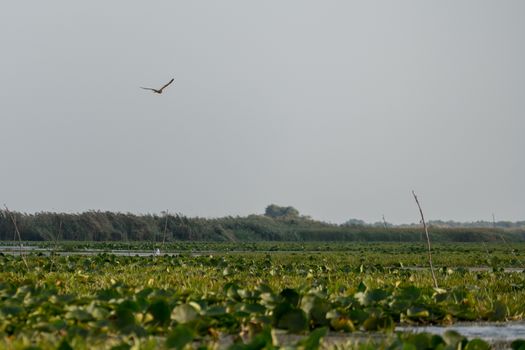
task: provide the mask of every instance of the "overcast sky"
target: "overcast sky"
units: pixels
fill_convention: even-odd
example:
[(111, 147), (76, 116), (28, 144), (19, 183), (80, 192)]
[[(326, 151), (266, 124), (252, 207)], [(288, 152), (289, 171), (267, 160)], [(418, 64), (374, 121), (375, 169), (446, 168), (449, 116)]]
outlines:
[[(525, 219), (525, 1), (302, 1), (129, 1), (2, 1), (0, 14), (0, 200), (14, 210), (75, 212), (93, 209), (140, 213), (158, 213), (166, 209), (192, 216), (213, 217), (262, 213), (268, 204), (289, 205), (314, 218), (339, 223), (353, 217), (378, 222), (383, 214), (389, 222), (418, 222), (418, 211), (410, 192), (416, 190), (428, 219), (490, 220), (493, 212), (500, 221)], [(138, 86), (159, 87), (174, 77), (176, 82), (159, 96)]]

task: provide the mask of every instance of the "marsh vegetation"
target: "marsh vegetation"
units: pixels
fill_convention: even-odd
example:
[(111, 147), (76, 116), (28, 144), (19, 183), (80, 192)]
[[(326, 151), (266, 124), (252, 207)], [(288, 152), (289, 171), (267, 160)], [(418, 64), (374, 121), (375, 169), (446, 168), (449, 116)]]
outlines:
[[(460, 322), (501, 322), (522, 320), (525, 314), (525, 274), (521, 272), (505, 272), (503, 267), (520, 266), (513, 255), (509, 255), (505, 245), (488, 245), (488, 253), (482, 244), (438, 244), (434, 249), (435, 264), (439, 288), (434, 288), (431, 273), (425, 266), (426, 248), (422, 243), (398, 244), (270, 243), (257, 244), (209, 243), (198, 249), (198, 243), (177, 243), (178, 253), (145, 257), (100, 253), (92, 256), (25, 253), (28, 269), (17, 253), (0, 255), (0, 347), (18, 349), (34, 346), (53, 350), (59, 344), (77, 349), (98, 347), (107, 349), (204, 347), (267, 348), (289, 345), (312, 349), (318, 347), (375, 348), (379, 347), (397, 349), (453, 348), (484, 349), (490, 346), (481, 340), (469, 341), (457, 335), (395, 334), (396, 326), (448, 325)], [(516, 245), (515, 253), (519, 259), (525, 252), (525, 245)], [(472, 266), (489, 267), (482, 271), (469, 271)]]

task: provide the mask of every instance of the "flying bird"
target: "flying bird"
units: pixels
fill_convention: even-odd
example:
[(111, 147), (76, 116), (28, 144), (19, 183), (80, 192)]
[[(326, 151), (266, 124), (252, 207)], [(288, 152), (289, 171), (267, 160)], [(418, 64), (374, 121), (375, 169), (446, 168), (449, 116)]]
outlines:
[(162, 94), (163, 90), (172, 83), (173, 83), (174, 79), (173, 77), (170, 81), (159, 89), (150, 88), (146, 87), (141, 87), (142, 89), (149, 90), (153, 91), (153, 92), (158, 94)]

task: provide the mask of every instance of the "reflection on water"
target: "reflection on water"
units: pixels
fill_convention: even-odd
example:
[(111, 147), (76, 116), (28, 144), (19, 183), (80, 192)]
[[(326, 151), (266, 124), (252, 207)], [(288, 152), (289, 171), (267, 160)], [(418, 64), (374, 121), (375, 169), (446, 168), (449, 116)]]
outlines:
[(420, 333), (424, 332), (441, 335), (449, 330), (453, 330), (470, 339), (475, 338), (480, 338), (490, 342), (510, 341), (525, 337), (525, 322), (503, 322), (499, 323), (460, 323), (453, 325), (444, 327), (442, 326), (419, 326), (415, 327), (411, 326), (397, 326), (395, 331)]

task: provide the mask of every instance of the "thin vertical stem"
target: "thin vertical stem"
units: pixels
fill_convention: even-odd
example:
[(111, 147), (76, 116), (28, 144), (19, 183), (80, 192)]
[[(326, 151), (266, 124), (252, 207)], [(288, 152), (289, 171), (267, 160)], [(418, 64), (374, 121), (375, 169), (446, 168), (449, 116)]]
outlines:
[(29, 268), (27, 262), (24, 257), (22, 253), (23, 248), (22, 247), (22, 242), (20, 233), (17, 225), (16, 220), (14, 216), (9, 210), (6, 204), (4, 204), (4, 206), (8, 215), (9, 215), (13, 223), (15, 229), (15, 233), (18, 235), (19, 243), (19, 248), (20, 256), (22, 259), (25, 265), (27, 270), (29, 271)]
[(514, 257), (520, 264), (523, 267), (525, 267), (525, 265), (521, 259), (519, 259), (511, 245), (506, 241), (503, 235), (500, 231), (496, 226), (495, 216), (496, 215), (492, 214), (493, 224), (493, 229), (499, 236), (503, 242), (508, 248)]
[(414, 191), (412, 191), (414, 198), (419, 209), (423, 225), (427, 240), (428, 249), (429, 263), (434, 284), (435, 288), (438, 288), (438, 285), (436, 277), (434, 272), (432, 260), (431, 249), (431, 245), (428, 231), (424, 217), (424, 215), (421, 207), (417, 197)]
[(62, 228), (62, 220), (59, 214), (59, 220), (58, 231), (57, 235), (51, 237), (53, 240), (54, 245), (51, 253), (51, 259), (50, 272), (53, 269), (55, 262), (56, 253), (58, 249), (58, 243), (61, 236)]
[(169, 213), (167, 209), (165, 212), (165, 222), (163, 236), (162, 247), (164, 251), (164, 246), (166, 238), (168, 223), (168, 217)]
[[(384, 227), (387, 232), (391, 232), (390, 231), (388, 227), (388, 225), (385, 218), (384, 214), (383, 213), (382, 218)], [(399, 241), (401, 244), (401, 232), (399, 232)]]

